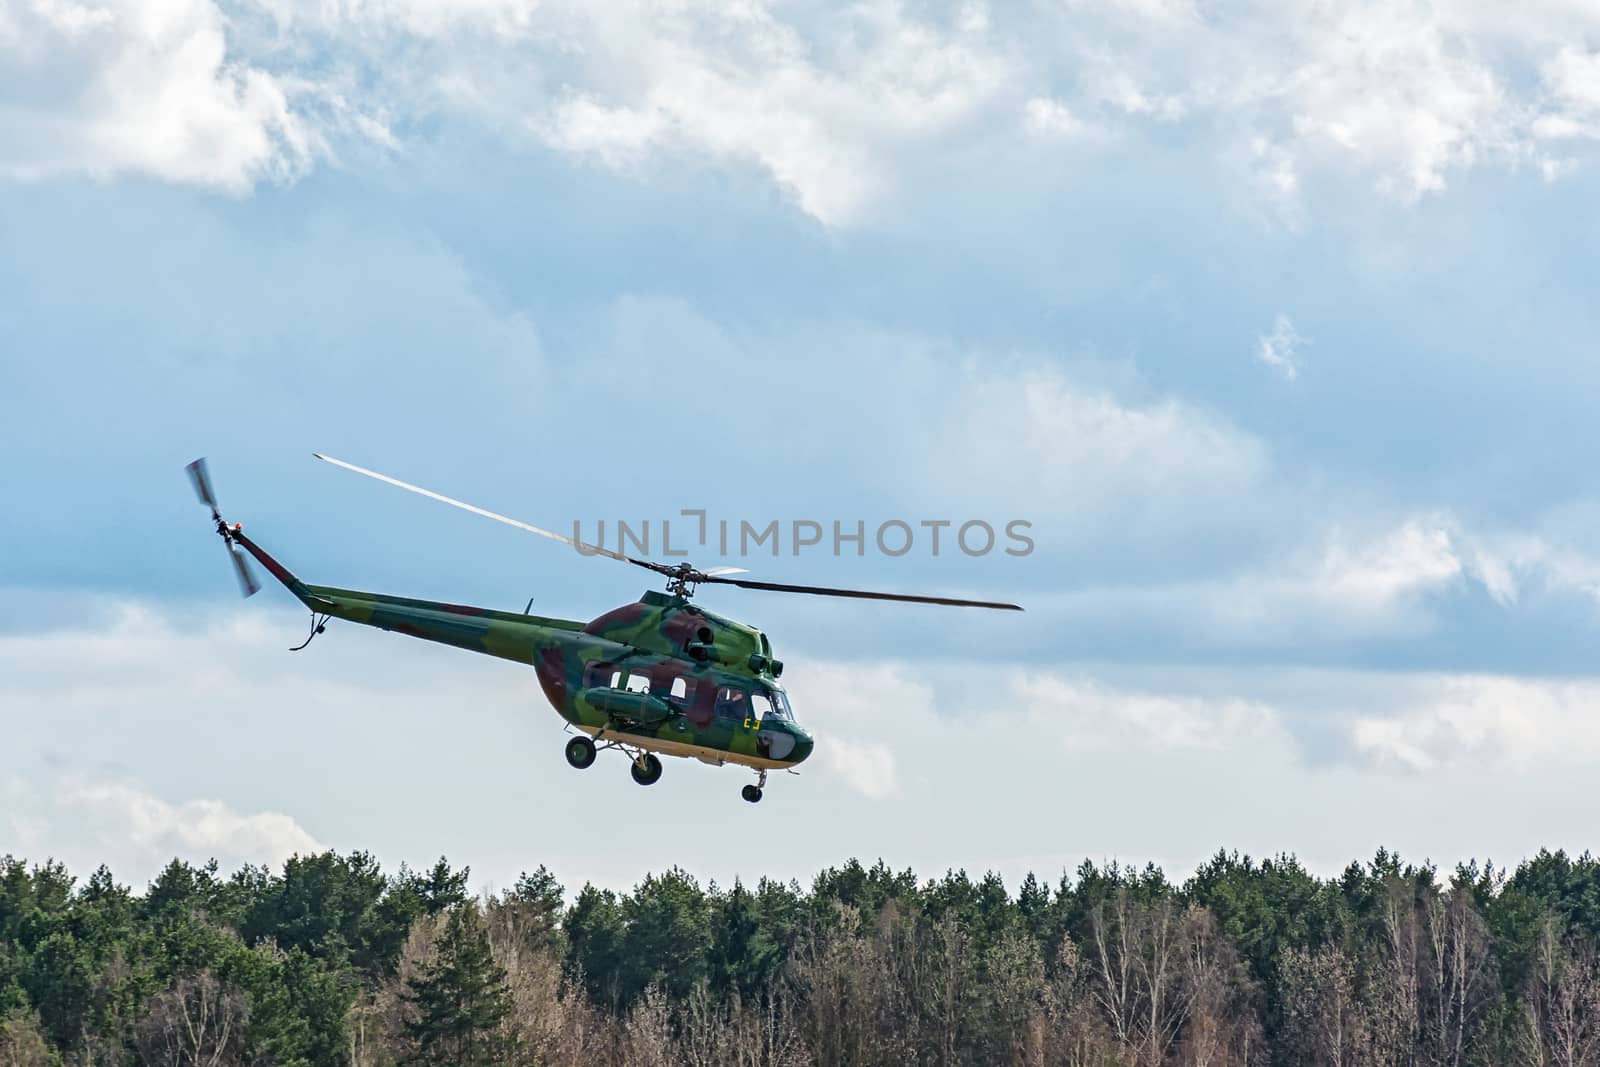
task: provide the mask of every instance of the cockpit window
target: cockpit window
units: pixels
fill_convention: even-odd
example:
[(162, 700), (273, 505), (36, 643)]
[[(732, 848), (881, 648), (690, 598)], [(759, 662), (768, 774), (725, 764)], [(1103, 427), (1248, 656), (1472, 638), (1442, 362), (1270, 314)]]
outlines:
[(743, 690), (726, 687), (717, 689), (715, 708), (716, 717), (730, 719), (743, 719), (749, 717), (749, 703)]
[(731, 687), (721, 687), (716, 690), (715, 713), (719, 718), (764, 720), (768, 719), (792, 721), (793, 717), (783, 690), (778, 688), (759, 688), (749, 691)]
[(767, 691), (773, 706), (773, 713), (778, 719), (793, 721), (794, 717), (784, 690), (780, 688), (773, 688)]

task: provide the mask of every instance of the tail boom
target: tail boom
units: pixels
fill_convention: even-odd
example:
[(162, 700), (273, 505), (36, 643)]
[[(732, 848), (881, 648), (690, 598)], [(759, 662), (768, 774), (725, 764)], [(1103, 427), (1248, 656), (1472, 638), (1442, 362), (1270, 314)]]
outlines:
[(229, 530), (229, 537), (253, 556), (274, 577), (314, 613), (531, 665), (540, 648), (551, 644), (554, 630), (581, 633), (584, 623), (574, 621), (310, 584), (306, 583), (235, 527)]

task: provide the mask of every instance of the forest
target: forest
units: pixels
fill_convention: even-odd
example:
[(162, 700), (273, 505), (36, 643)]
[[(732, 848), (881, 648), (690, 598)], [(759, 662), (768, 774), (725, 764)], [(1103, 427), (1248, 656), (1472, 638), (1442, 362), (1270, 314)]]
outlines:
[(81, 882), (59, 863), (0, 860), (0, 1065), (310, 1065), (687, 1064), (699, 1067), (820, 1064), (1255, 1065), (1600, 1065), (1600, 860), (1543, 851), (1511, 870), (1469, 862), (1447, 873), (1382, 851), (1331, 879), (1313, 876), (1291, 855), (1262, 860), (1221, 852), (1179, 884), (1158, 869), (1086, 862), (1052, 884), (1029, 875), (1013, 894), (998, 876), (950, 872), (936, 879), (852, 861), (800, 883), (702, 884), (681, 869), (648, 876), (626, 894), (587, 885), (571, 894), (541, 867), (502, 893), (473, 894), (467, 867), (385, 871), (369, 853), (324, 853), (230, 873), (175, 860), (139, 894), (101, 867)]

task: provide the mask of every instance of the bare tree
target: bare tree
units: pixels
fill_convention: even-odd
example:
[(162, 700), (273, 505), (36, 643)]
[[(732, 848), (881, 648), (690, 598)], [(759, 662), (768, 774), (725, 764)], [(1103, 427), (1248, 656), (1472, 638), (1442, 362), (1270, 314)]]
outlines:
[(577, 994), (564, 983), (561, 964), (544, 933), (546, 920), (543, 915), (530, 916), (528, 908), (519, 902), (486, 901), (484, 911), (491, 951), (496, 962), (504, 969), (513, 1009), (501, 1025), (501, 1037), (520, 1050), (529, 1062), (540, 1064), (565, 1061), (568, 1043), (583, 1031), (573, 1029), (571, 1015), (579, 1009)]
[(1126, 1048), (1134, 1048), (1138, 1011), (1138, 996), (1134, 958), (1136, 954), (1136, 930), (1129, 914), (1133, 906), (1125, 891), (1119, 891), (1112, 903), (1102, 901), (1091, 914), (1091, 928), (1093, 980), (1089, 985), (1091, 994), (1102, 1010), (1119, 1044)]
[(926, 924), (918, 912), (890, 899), (880, 908), (869, 933), (864, 924), (854, 928), (860, 931), (848, 941), (853, 1003), (852, 1024), (859, 1028), (855, 1062), (889, 1063), (934, 1060), (939, 1057), (937, 1021), (943, 1011), (933, 984), (938, 961), (931, 949)]
[(933, 927), (929, 941), (928, 983), (930, 1014), (937, 1040), (935, 1062), (947, 1067), (960, 1062), (970, 1008), (971, 978), (970, 939), (952, 911), (944, 915)]
[(48, 1044), (35, 1014), (21, 1009), (16, 1009), (0, 1020), (0, 1067), (48, 1067), (53, 1061)]
[(1125, 1062), (1118, 1053), (1118, 1043), (1108, 1028), (1091, 986), (1099, 980), (1092, 965), (1085, 961), (1072, 939), (1063, 939), (1056, 954), (1054, 964), (1044, 992), (1045, 1010), (1044, 1062), (1052, 1067), (1111, 1067)]
[(1360, 998), (1355, 965), (1339, 947), (1329, 946), (1312, 951), (1292, 948), (1285, 951), (1279, 963), (1279, 995), (1283, 1018), (1279, 1041), (1283, 1051), (1296, 1062), (1311, 1067), (1359, 1067), (1370, 1062), (1366, 1052), (1370, 1044), (1365, 1006)]
[(1396, 877), (1389, 880), (1383, 887), (1378, 902), (1382, 952), (1368, 977), (1374, 1057), (1377, 1061), (1397, 1067), (1411, 1067), (1419, 1062), (1421, 981), (1418, 965), (1421, 953), (1422, 936), (1418, 919), (1417, 888), (1414, 880)]
[(137, 1027), (138, 1041), (145, 1062), (173, 1067), (226, 1067), (243, 1063), (243, 1030), (248, 1017), (248, 999), (243, 993), (223, 983), (207, 970), (176, 979), (172, 988), (155, 994), (150, 1000), (145, 1015)]
[(677, 1061), (690, 1067), (795, 1067), (810, 1062), (793, 1018), (786, 1008), (781, 986), (748, 1003), (736, 991), (724, 1002), (719, 1002), (704, 983), (696, 986), (680, 1006), (677, 1016)]
[(1123, 888), (1091, 911), (1090, 930), (1095, 981), (1090, 986), (1120, 1043), (1143, 1067), (1159, 1067), (1169, 1055), (1188, 1016), (1193, 993), (1184, 983), (1181, 929), (1182, 919), (1175, 903), (1165, 895), (1144, 904)]
[(1182, 995), (1188, 1007), (1181, 1045), (1181, 1062), (1188, 1067), (1247, 1067), (1264, 1056), (1264, 1038), (1250, 993), (1242, 980), (1242, 970), (1235, 949), (1219, 929), (1214, 917), (1206, 908), (1191, 906), (1184, 913), (1181, 929), (1183, 962)]
[(361, 996), (352, 1005), (346, 1018), (346, 1056), (350, 1067), (377, 1067), (394, 1062), (388, 1047), (388, 1037), (391, 1032), (398, 1033), (398, 1025), (391, 1027), (387, 1019), (381, 992)]
[(812, 930), (795, 948), (788, 969), (804, 1004), (804, 1033), (820, 1067), (873, 1063), (877, 1045), (874, 979), (882, 967), (873, 939), (863, 934), (859, 915), (854, 908), (838, 907), (831, 931)]
[(1561, 922), (1555, 915), (1546, 914), (1539, 923), (1532, 971), (1522, 998), (1522, 1029), (1517, 1049), (1518, 1061), (1528, 1067), (1596, 1067), (1600, 1062), (1600, 962), (1590, 948), (1565, 942)]
[(670, 1009), (666, 995), (657, 985), (649, 986), (629, 1013), (623, 1030), (621, 1061), (639, 1067), (675, 1067), (677, 1053), (673, 1035)]
[(1469, 889), (1456, 887), (1442, 892), (1430, 886), (1423, 889), (1421, 905), (1428, 970), (1425, 983), (1426, 1011), (1421, 1027), (1432, 1062), (1443, 1067), (1461, 1067), (1469, 1051), (1470, 1041), (1496, 992), (1489, 931)]
[(404, 1059), (408, 1047), (403, 1031), (411, 1012), (403, 994), (409, 982), (437, 956), (436, 944), (444, 923), (444, 917), (423, 915), (413, 922), (397, 959), (395, 974), (377, 985), (371, 992), (357, 999), (346, 1018), (346, 1053), (350, 1067), (387, 1067)]
[[(680, 1061), (688, 1067), (721, 1067), (727, 1060), (728, 1051), (725, 1045), (730, 1013), (714, 1002), (706, 983), (702, 981), (694, 987), (679, 1008), (678, 1047)], [(737, 992), (732, 996), (737, 1000)]]
[(769, 990), (758, 1004), (744, 1005), (735, 1004), (735, 1046), (737, 1054), (733, 1062), (739, 1067), (794, 1067), (811, 1062), (811, 1058), (797, 1027), (786, 989), (780, 984)]

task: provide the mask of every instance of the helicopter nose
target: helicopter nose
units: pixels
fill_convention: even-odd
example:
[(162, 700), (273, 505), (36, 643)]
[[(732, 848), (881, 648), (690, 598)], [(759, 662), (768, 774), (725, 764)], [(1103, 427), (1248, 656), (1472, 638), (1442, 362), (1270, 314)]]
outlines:
[(814, 739), (806, 732), (797, 728), (794, 732), (795, 738), (795, 746), (789, 760), (797, 764), (807, 759), (812, 752), (814, 745)]

